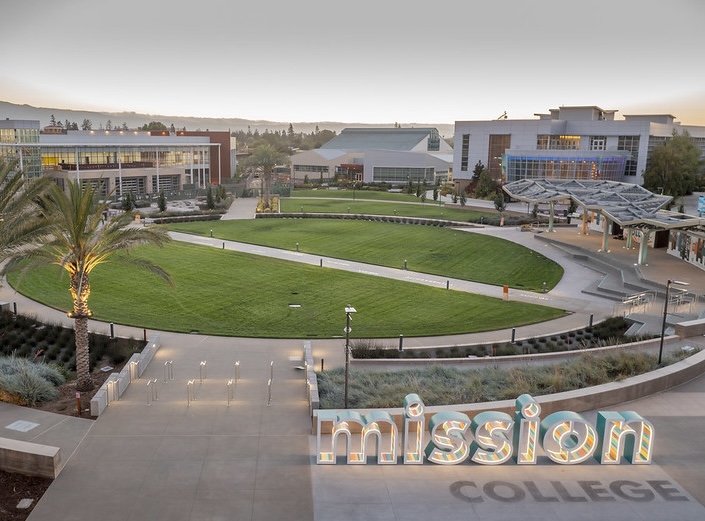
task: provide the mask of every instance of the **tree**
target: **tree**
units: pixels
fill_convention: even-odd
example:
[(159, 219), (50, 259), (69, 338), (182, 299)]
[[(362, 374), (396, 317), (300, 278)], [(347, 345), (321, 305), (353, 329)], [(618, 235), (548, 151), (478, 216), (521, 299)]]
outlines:
[(252, 154), (247, 160), (248, 166), (254, 169), (261, 168), (263, 173), (264, 207), (271, 208), (271, 184), (272, 172), (275, 166), (286, 163), (288, 159), (286, 155), (273, 146), (268, 144), (264, 144), (255, 148)]
[(206, 197), (206, 205), (208, 210), (212, 210), (215, 209), (215, 202), (212, 187), (208, 186)]
[(123, 195), (122, 202), (122, 209), (126, 212), (131, 212), (135, 207), (135, 199), (133, 194), (130, 190)]
[(497, 193), (494, 199), (494, 203), (495, 209), (499, 212), (500, 216), (500, 226), (504, 226), (504, 216), (503, 214), (506, 209), (506, 202), (503, 193)]
[(91, 130), (92, 128), (92, 123), (90, 119), (84, 119), (81, 126), (81, 130)]
[(495, 209), (500, 213), (501, 217), (506, 209), (506, 202), (503, 195), (499, 193), (498, 192), (494, 199), (494, 203)]
[(146, 131), (165, 131), (169, 129), (163, 123), (155, 121), (152, 121), (148, 124), (146, 124), (141, 127), (141, 130)]
[(476, 182), (478, 181), (480, 176), (485, 169), (485, 168), (481, 160), (479, 160), (476, 164), (473, 170), (473, 175), (472, 179), (475, 183)]
[(165, 194), (163, 190), (163, 189), (159, 191), (157, 204), (160, 212), (165, 212), (167, 207), (167, 202)]
[(703, 163), (700, 157), (700, 150), (692, 141), (687, 131), (679, 135), (675, 130), (672, 138), (655, 148), (650, 155), (648, 165), (644, 173), (644, 187), (654, 192), (662, 190), (663, 194), (670, 195), (676, 198), (683, 195), (691, 194), (701, 184)]
[(132, 265), (148, 270), (171, 283), (171, 279), (168, 273), (150, 261), (130, 256), (126, 253), (136, 245), (150, 243), (160, 246), (171, 240), (166, 230), (158, 226), (142, 227), (130, 227), (134, 216), (130, 213), (125, 213), (106, 222), (103, 218), (108, 209), (109, 202), (99, 202), (101, 188), (99, 184), (89, 185), (83, 190), (78, 181), (68, 181), (66, 194), (57, 184), (51, 185), (41, 213), (49, 223), (52, 238), (43, 246), (20, 255), (17, 259), (28, 260), (23, 266), (23, 271), (43, 265), (54, 264), (66, 270), (69, 275), (69, 289), (73, 302), (73, 308), (68, 314), (74, 321), (76, 352), (77, 390), (86, 391), (94, 388), (89, 365), (89, 349), (88, 320), (93, 314), (87, 305), (91, 289), (89, 278), (94, 269), (109, 261)]
[(475, 190), (474, 194), (476, 198), (484, 198), (496, 192), (497, 190), (497, 183), (492, 179), (491, 175), (487, 169), (483, 169), (479, 176)]
[(0, 261), (11, 258), (22, 251), (29, 244), (40, 242), (44, 239), (48, 232), (48, 224), (39, 212), (39, 202), (53, 182), (47, 177), (42, 177), (28, 182), (22, 171), (16, 170), (17, 160), (11, 161), (0, 161)]

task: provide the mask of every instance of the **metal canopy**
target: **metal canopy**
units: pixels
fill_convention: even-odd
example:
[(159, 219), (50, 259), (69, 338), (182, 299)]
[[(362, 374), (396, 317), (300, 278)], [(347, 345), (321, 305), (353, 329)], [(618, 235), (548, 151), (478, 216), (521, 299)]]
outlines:
[(502, 187), (510, 196), (516, 199), (529, 202), (553, 202), (570, 198), (588, 210), (598, 211), (621, 226), (628, 226), (660, 229), (683, 228), (705, 224), (705, 219), (673, 212), (662, 210), (671, 200), (671, 196), (657, 195), (642, 187), (634, 184), (600, 180), (579, 180), (525, 179), (506, 184)]

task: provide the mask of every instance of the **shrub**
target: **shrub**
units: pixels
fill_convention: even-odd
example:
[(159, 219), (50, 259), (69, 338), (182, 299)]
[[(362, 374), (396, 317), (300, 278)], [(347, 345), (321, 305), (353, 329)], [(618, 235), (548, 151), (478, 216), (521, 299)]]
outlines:
[(0, 389), (9, 395), (18, 398), (11, 401), (26, 405), (32, 406), (39, 403), (55, 399), (58, 395), (57, 385), (64, 383), (64, 376), (55, 367), (42, 363), (35, 363), (25, 359), (12, 356), (0, 358)]

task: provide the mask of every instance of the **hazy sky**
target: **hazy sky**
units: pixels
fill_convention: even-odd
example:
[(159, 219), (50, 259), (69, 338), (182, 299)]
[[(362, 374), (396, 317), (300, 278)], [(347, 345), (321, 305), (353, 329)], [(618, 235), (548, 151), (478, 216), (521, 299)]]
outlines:
[(89, 0), (16, 0), (3, 5), (0, 38), (5, 59), (0, 70), (0, 100), (53, 108), (120, 111), (177, 116), (232, 117), (296, 122), (331, 121), (370, 123), (452, 123), (457, 120), (494, 119), (506, 111), (511, 119), (532, 118), (533, 114), (563, 105), (592, 105), (619, 110), (618, 114), (671, 113), (684, 123), (705, 125), (705, 0), (594, 0), (587, 2), (548, 0), (491, 2), (394, 0), (306, 0), (269, 2), (265, 0), (123, 0), (112, 2)]

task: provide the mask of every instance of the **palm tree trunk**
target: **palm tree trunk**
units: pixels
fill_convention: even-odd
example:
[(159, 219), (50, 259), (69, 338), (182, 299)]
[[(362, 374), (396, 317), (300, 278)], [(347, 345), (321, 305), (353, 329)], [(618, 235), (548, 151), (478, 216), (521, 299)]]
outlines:
[(74, 323), (76, 351), (77, 391), (90, 391), (94, 386), (90, 371), (89, 358), (88, 316), (84, 315), (79, 317), (75, 317)]
[(271, 180), (272, 174), (271, 170), (264, 170), (264, 198), (265, 208), (271, 208), (271, 194), (270, 196), (271, 188)]
[(90, 292), (90, 284), (88, 274), (77, 268), (71, 278), (70, 287), (70, 291), (73, 298), (73, 312), (68, 315), (74, 319), (76, 357), (77, 391), (90, 391), (94, 386), (90, 371), (89, 350), (88, 319), (92, 314), (88, 307), (87, 302)]

